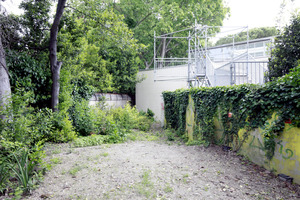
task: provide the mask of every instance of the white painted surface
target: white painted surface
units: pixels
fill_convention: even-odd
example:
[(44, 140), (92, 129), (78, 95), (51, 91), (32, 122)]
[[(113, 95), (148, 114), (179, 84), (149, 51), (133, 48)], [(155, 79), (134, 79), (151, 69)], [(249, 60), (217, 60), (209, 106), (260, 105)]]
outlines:
[[(154, 81), (154, 73), (153, 69), (148, 71), (140, 71), (138, 74), (139, 77), (146, 77), (141, 83), (136, 84), (136, 106), (138, 110), (147, 111), (148, 108), (152, 110), (155, 114), (155, 119), (161, 122), (162, 126), (164, 122), (164, 115), (163, 104), (162, 91), (173, 91), (177, 89), (184, 88), (188, 88), (187, 79), (178, 80), (158, 81)], [(173, 75), (178, 76), (178, 73), (182, 73), (182, 76), (187, 76), (187, 66), (183, 67), (180, 67), (160, 69), (159, 72), (160, 75), (164, 75), (166, 79), (171, 79)]]
[(97, 104), (98, 103), (104, 99), (105, 99), (105, 103), (108, 107), (112, 107), (115, 108), (120, 107), (124, 108), (124, 107), (127, 103), (131, 101), (131, 99), (128, 95), (124, 94), (120, 94), (102, 93), (95, 93), (91, 98), (89, 102), (89, 105), (92, 106), (96, 106)]

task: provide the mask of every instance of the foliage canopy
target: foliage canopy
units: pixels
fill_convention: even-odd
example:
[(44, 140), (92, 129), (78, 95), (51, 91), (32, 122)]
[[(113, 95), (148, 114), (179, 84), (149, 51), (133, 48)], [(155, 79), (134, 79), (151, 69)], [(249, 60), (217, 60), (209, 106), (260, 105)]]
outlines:
[[(152, 0), (148, 1), (134, 0), (121, 0), (120, 2), (110, 4), (113, 6), (114, 12), (118, 13), (124, 16), (124, 21), (134, 33), (134, 37), (141, 43), (147, 46), (142, 52), (140, 56), (144, 64), (143, 68), (149, 68), (153, 62), (153, 41), (154, 31), (157, 35), (161, 35), (188, 28), (193, 27), (196, 20), (198, 24), (214, 26), (212, 25), (220, 26), (229, 11), (229, 9), (225, 7), (222, 0), (202, 0), (198, 1), (176, 0)], [(184, 52), (171, 52), (173, 48), (181, 45), (183, 51), (187, 51), (187, 44), (182, 44), (181, 42), (169, 39), (160, 44), (161, 48), (160, 52), (156, 52), (163, 57), (167, 55), (175, 57), (179, 54)]]
[(268, 72), (266, 78), (270, 81), (277, 78), (282, 76), (290, 72), (290, 70), (298, 66), (300, 58), (300, 14), (293, 16), (291, 20), (291, 24), (284, 28), (284, 30), (282, 34), (278, 36), (275, 40), (275, 46), (271, 53), (271, 56), (269, 60), (268, 67)]

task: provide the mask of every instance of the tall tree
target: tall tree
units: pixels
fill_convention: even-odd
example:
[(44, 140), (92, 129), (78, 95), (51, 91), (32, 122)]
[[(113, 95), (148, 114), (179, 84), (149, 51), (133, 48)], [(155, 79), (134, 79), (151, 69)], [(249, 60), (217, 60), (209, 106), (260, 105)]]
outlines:
[(60, 71), (62, 64), (62, 62), (57, 60), (57, 38), (60, 20), (63, 14), (66, 2), (66, 0), (58, 0), (57, 8), (56, 13), (53, 24), (52, 24), (50, 32), (50, 40), (49, 47), (50, 55), (49, 53), (50, 64), (52, 76), (52, 82), (51, 103), (51, 107), (53, 111), (57, 111), (57, 107), (59, 102), (59, 83)]
[(283, 33), (276, 38), (275, 39), (275, 47), (271, 52), (271, 56), (269, 59), (268, 68), (268, 72), (266, 76), (269, 81), (271, 81), (286, 74), (290, 72), (290, 70), (294, 68), (300, 64), (300, 13), (293, 15), (291, 20), (291, 24), (285, 27)]
[(103, 4), (102, 0), (88, 0), (74, 2), (68, 6), (71, 9), (66, 9), (62, 22), (64, 23), (59, 34), (60, 42), (59, 47), (59, 56), (64, 62), (64, 67), (63, 71), (67, 70), (74, 75), (71, 81), (74, 85), (80, 83), (84, 83), (93, 86), (99, 92), (111, 92), (133, 94), (137, 78), (137, 74), (141, 61), (138, 55), (145, 45), (140, 45), (134, 37), (133, 33), (123, 21), (124, 17), (119, 14), (114, 13), (112, 9)]
[[(1, 109), (6, 106), (7, 102), (8, 103), (11, 96), (11, 90), (9, 78), (9, 73), (6, 64), (5, 53), (2, 42), (2, 34), (3, 32), (0, 26), (0, 109)], [(1, 23), (5, 23), (5, 13), (0, 13), (1, 21)], [(2, 119), (5, 118), (5, 115), (0, 115), (1, 120)], [(2, 5), (0, 3), (0, 10), (2, 9)]]
[[(229, 9), (225, 7), (222, 0), (150, 0), (146, 1), (142, 0), (122, 0), (118, 1), (113, 1), (112, 5), (115, 11), (125, 16), (124, 20), (134, 33), (134, 36), (138, 41), (147, 46), (140, 56), (144, 63), (144, 68), (149, 68), (153, 62), (153, 41), (154, 31), (157, 35), (161, 35), (184, 29), (191, 27), (195, 24), (196, 20), (200, 25), (221, 26), (224, 19), (228, 13)], [(172, 55), (171, 51), (174, 47), (183, 46), (184, 51), (179, 53), (187, 52), (187, 43), (181, 44), (180, 41), (169, 38), (167, 38), (163, 40), (157, 45), (160, 46), (158, 54), (162, 57), (171, 56), (175, 57), (177, 52)]]
[(48, 46), (50, 24), (49, 23), (51, 8), (51, 0), (23, 0), (19, 7), (24, 10), (24, 14), (21, 15), (20, 23), (22, 26), (22, 45), (29, 49), (33, 51), (31, 52), (39, 57), (40, 52), (47, 50)]

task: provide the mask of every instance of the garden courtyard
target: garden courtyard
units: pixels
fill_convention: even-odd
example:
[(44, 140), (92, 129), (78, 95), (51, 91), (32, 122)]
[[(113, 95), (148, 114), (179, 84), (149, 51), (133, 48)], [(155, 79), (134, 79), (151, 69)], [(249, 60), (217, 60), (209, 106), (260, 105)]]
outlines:
[(99, 199), (169, 199), (198, 199), (300, 199), (299, 186), (281, 180), (275, 175), (231, 151), (224, 151), (221, 147), (212, 145), (208, 147), (200, 146), (187, 146), (178, 140), (172, 141), (159, 137), (162, 134), (158, 131), (153, 133), (134, 132), (126, 143), (112, 144), (104, 144), (99, 146), (83, 147), (72, 147), (72, 144), (46, 144), (46, 161), (52, 165), (52, 169), (47, 172), (41, 184), (31, 195), (23, 199), (86, 199), (90, 200)]

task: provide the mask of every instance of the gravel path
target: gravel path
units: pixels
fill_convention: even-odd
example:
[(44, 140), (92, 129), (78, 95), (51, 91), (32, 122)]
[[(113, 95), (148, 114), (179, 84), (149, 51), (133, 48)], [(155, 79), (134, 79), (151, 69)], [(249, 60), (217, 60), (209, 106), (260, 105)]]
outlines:
[(61, 145), (51, 146), (48, 150), (49, 155), (47, 159), (56, 165), (45, 175), (43, 183), (35, 190), (31, 196), (27, 196), (26, 199), (56, 199), (60, 200), (71, 199), (85, 199), (92, 200), (105, 199), (128, 200), (151, 199), (169, 199), (173, 200), (178, 199), (196, 200), (207, 199), (298, 199), (299, 186), (289, 184), (279, 180), (271, 173), (245, 160), (231, 152), (224, 152), (220, 147), (214, 146), (207, 148), (199, 146), (189, 146), (161, 141), (137, 141), (119, 144), (80, 148), (71, 148), (67, 145)]

